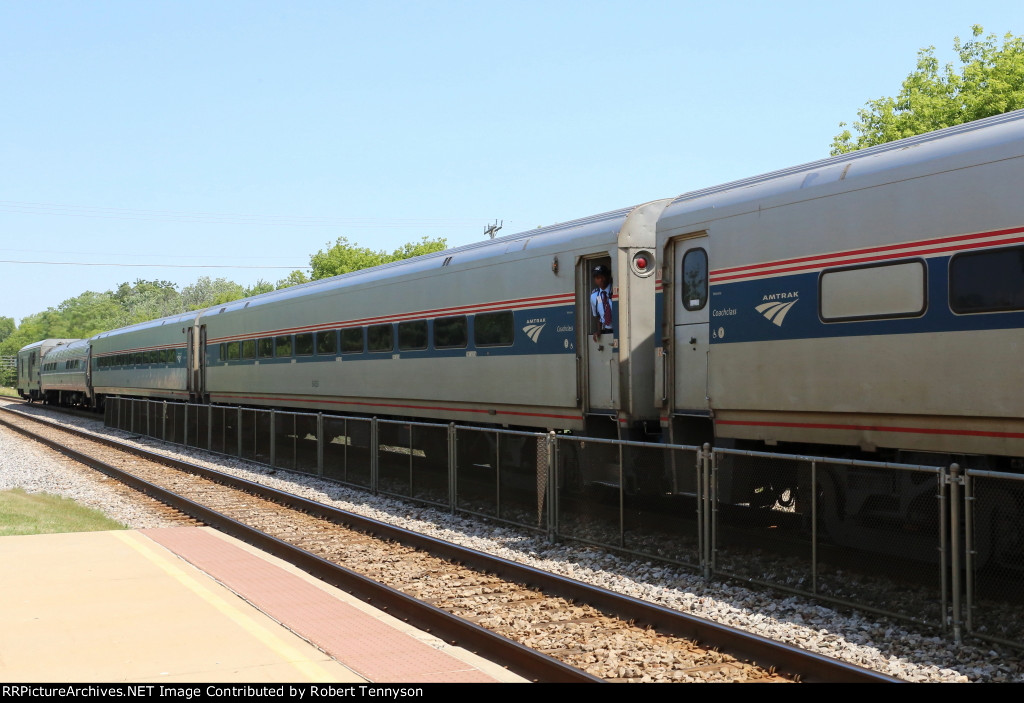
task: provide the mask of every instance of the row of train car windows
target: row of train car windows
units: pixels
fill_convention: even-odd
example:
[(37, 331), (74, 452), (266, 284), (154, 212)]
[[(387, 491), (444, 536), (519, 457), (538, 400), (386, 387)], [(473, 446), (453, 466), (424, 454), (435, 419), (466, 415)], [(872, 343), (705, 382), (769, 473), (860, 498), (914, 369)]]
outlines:
[(132, 365), (167, 363), (174, 363), (176, 359), (176, 353), (174, 349), (161, 349), (149, 351), (125, 353), (101, 357), (97, 359), (98, 368), (108, 368)]
[[(924, 313), (927, 303), (926, 265), (922, 259), (904, 260), (829, 269), (822, 272), (819, 281), (820, 318), (826, 322), (833, 322), (918, 316)], [(968, 314), (1024, 310), (1024, 246), (956, 254), (950, 261), (948, 301), (950, 310), (957, 314)], [(707, 302), (708, 288), (707, 254), (703, 249), (692, 249), (684, 255), (681, 276), (684, 284), (680, 286), (683, 306), (688, 310), (701, 310)]]
[[(919, 316), (927, 307), (927, 270), (924, 260), (914, 259), (827, 270), (820, 276), (820, 316), (825, 322)], [(950, 310), (957, 314), (968, 314), (1024, 310), (1024, 246), (959, 254), (950, 260), (948, 302)]]
[[(73, 360), (68, 360), (64, 362), (63, 367), (66, 370), (71, 370), (80, 368), (80, 359), (75, 359)], [(56, 371), (60, 365), (59, 362), (50, 362), (43, 364), (42, 369), (44, 371)]]
[[(400, 351), (427, 350), (430, 335), (427, 320), (419, 320), (399, 323), (305, 333), (223, 343), (219, 347), (219, 360), (249, 360), (259, 358), (323, 355), (350, 354), (370, 352), (393, 352), (396, 348)], [(514, 321), (512, 312), (481, 313), (474, 317), (473, 342), (477, 347), (511, 346), (514, 340)], [(469, 346), (469, 323), (466, 315), (434, 319), (433, 324), (433, 348), (438, 349), (463, 349)]]

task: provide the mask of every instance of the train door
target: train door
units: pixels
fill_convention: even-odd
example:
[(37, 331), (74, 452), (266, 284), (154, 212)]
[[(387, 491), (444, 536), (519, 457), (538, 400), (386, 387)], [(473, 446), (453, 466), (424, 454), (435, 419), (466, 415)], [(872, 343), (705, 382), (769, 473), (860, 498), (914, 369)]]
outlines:
[[(583, 259), (579, 270), (578, 290), (579, 328), (585, 334), (580, 347), (586, 357), (583, 365), (586, 372), (587, 399), (585, 410), (592, 413), (605, 414), (615, 414), (619, 406), (618, 335), (617, 329), (618, 317), (617, 285), (612, 274), (611, 258), (606, 255)], [(608, 272), (607, 287), (611, 294), (599, 297), (599, 310), (603, 312), (602, 319), (593, 314), (592, 295), (596, 289), (594, 272), (599, 267)]]
[(92, 398), (92, 362), (93, 358), (91, 344), (87, 348), (85, 363), (85, 394), (86, 398)]
[(195, 361), (194, 344), (193, 340), (194, 334), (194, 327), (188, 326), (186, 334), (186, 389), (189, 395), (190, 400), (194, 399), (195, 391), (195, 375), (194, 371)]
[(674, 360), (673, 369), (673, 410), (684, 413), (705, 414), (709, 408), (708, 386), (709, 346), (708, 304), (709, 292), (708, 277), (709, 265), (707, 236), (703, 234), (675, 240), (674, 244), (673, 267), (674, 288), (669, 289), (675, 297), (672, 301), (674, 334), (673, 339)]
[(199, 329), (198, 355), (199, 363), (198, 374), (197, 393), (201, 401), (205, 400), (206, 391), (207, 345), (207, 325), (201, 325)]

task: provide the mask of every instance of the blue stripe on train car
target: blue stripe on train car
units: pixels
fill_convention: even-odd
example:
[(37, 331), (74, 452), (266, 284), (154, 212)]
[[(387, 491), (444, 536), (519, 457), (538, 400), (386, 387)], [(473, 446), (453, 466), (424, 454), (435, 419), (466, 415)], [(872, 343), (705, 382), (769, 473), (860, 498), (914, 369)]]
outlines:
[(819, 272), (711, 285), (709, 318), (712, 344), (722, 344), (782, 340), (898, 334), (908, 334), (1024, 328), (1024, 311), (996, 312), (972, 314), (955, 314), (950, 310), (948, 298), (948, 263), (951, 257), (935, 257), (927, 260), (927, 298), (925, 312), (920, 316), (883, 319), (825, 322), (819, 317)]

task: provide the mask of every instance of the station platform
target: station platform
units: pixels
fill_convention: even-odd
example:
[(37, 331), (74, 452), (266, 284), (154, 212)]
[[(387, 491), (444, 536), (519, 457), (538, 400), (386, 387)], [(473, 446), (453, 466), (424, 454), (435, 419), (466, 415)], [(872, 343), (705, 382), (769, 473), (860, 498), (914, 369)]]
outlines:
[(0, 537), (0, 682), (251, 683), (347, 683), (518, 682), (523, 679), (490, 662), (391, 617), (277, 559), (210, 528), (178, 527), (158, 529)]

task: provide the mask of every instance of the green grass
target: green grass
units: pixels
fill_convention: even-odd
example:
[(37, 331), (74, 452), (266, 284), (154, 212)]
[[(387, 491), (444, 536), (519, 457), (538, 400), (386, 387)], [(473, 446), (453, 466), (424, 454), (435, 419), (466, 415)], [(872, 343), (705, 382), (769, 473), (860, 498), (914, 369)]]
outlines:
[(0, 387), (0, 396), (21, 397), (17, 395), (16, 389), (7, 387)]
[(12, 490), (0, 492), (0, 536), (93, 531), (127, 529), (124, 525), (107, 518), (100, 511), (82, 506), (70, 499), (44, 493), (29, 494), (19, 487)]

